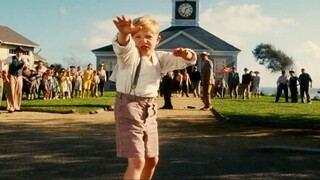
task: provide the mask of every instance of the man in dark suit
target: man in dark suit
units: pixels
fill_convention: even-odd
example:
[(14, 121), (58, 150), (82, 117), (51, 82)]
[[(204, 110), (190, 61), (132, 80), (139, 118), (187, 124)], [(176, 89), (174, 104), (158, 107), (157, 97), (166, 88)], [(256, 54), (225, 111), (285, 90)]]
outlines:
[(301, 71), (301, 73), (299, 77), (300, 90), (301, 100), (302, 103), (305, 103), (305, 97), (306, 95), (307, 103), (311, 104), (310, 92), (308, 91), (310, 91), (309, 86), (311, 89), (312, 85), (312, 81), (311, 76), (307, 73), (306, 73), (304, 68), (302, 68)]
[(171, 96), (173, 88), (173, 73), (174, 72), (170, 71), (166, 73), (166, 74), (162, 79), (162, 84), (163, 88), (162, 89), (162, 93), (164, 97), (164, 106), (159, 109), (173, 109), (172, 103), (171, 100)]
[(233, 96), (233, 92), (234, 94), (235, 99), (239, 98), (238, 97), (238, 87), (240, 82), (239, 75), (236, 70), (237, 70), (236, 67), (233, 66), (231, 69), (233, 70), (228, 74), (228, 84), (230, 96), (231, 100)]

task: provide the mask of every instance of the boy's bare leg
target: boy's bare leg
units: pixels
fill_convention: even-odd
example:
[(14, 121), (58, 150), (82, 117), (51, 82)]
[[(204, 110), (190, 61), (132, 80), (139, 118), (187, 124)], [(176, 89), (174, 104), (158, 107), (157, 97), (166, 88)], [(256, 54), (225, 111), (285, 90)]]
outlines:
[(144, 167), (145, 163), (145, 159), (143, 158), (128, 158), (128, 166), (125, 173), (123, 178), (124, 180), (129, 179), (140, 179), (142, 171)]
[(151, 158), (146, 158), (145, 160), (145, 164), (143, 169), (141, 175), (140, 179), (152, 179), (152, 177), (154, 173), (156, 166), (159, 160), (158, 156)]
[(150, 158), (128, 158), (128, 166), (124, 176), (124, 179), (151, 179), (154, 173), (156, 165), (157, 165), (159, 159), (157, 155), (156, 157)]

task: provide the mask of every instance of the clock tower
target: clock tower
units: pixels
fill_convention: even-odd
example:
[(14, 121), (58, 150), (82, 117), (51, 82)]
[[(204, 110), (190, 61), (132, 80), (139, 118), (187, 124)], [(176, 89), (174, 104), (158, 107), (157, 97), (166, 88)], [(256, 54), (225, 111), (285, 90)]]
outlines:
[(199, 1), (201, 0), (172, 0), (173, 7), (172, 10), (172, 26), (199, 26), (198, 22), (199, 20)]

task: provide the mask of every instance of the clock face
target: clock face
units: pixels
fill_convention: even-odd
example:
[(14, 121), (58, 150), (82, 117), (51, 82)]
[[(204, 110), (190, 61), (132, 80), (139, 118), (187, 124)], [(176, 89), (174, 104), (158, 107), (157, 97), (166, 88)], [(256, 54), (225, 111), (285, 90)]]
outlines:
[(191, 16), (194, 10), (193, 9), (192, 5), (191, 5), (188, 3), (183, 3), (178, 7), (178, 11), (179, 15), (181, 15), (183, 17), (187, 17)]

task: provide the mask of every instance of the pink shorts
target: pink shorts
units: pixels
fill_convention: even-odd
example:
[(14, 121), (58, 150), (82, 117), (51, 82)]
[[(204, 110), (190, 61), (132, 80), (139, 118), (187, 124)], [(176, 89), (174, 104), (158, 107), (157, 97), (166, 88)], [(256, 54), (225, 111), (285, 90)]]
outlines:
[(157, 115), (157, 104), (155, 98), (146, 98), (117, 92), (115, 107), (116, 135), (117, 153), (117, 157), (136, 158), (146, 157), (149, 158), (158, 156), (159, 152), (158, 132), (156, 119)]

